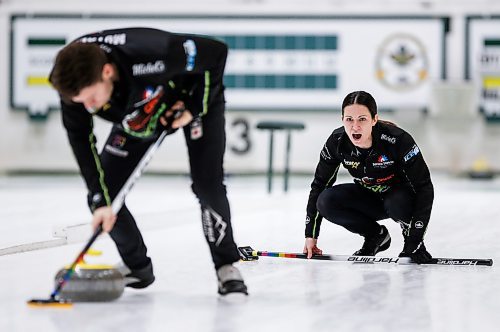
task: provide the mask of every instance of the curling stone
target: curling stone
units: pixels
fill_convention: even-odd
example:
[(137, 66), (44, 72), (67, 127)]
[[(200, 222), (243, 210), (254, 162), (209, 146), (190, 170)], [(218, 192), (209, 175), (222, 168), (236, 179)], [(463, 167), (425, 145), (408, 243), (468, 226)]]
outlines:
[[(124, 277), (117, 268), (109, 265), (92, 265), (84, 263), (78, 263), (74, 272), (69, 280), (63, 287), (59, 295), (61, 299), (76, 302), (102, 302), (115, 300), (121, 296), (124, 291), (125, 283)], [(55, 277), (56, 286), (59, 279), (63, 277), (69, 267), (60, 270)]]
[(470, 178), (475, 179), (484, 179), (488, 180), (494, 178), (494, 173), (491, 168), (488, 162), (485, 158), (480, 158), (475, 160), (473, 164), (471, 169), (468, 174)]

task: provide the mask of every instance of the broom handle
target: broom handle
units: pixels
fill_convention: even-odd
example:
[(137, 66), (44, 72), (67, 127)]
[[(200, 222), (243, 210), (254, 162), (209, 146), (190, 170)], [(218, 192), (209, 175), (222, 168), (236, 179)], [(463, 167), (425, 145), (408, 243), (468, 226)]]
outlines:
[[(114, 214), (117, 214), (122, 207), (126, 197), (137, 180), (141, 175), (154, 154), (166, 136), (170, 133), (168, 129), (162, 131), (155, 143), (150, 146), (146, 152), (115, 198), (111, 205), (112, 210)], [(52, 300), (58, 295), (64, 285), (71, 277), (74, 272), (76, 266), (83, 258), (91, 246), (102, 232), (102, 225), (99, 225), (93, 234), (65, 274), (59, 279), (56, 287), (50, 296)]]

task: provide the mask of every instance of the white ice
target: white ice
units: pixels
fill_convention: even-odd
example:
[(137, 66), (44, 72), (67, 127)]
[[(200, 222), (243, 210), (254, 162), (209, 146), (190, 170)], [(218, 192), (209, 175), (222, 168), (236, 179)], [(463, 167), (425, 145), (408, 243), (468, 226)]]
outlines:
[[(500, 181), (472, 181), (434, 173), (435, 201), (431, 222), (426, 237), (426, 246), (435, 257), (494, 258), (493, 267), (409, 266), (391, 266), (263, 257), (257, 262), (237, 262), (251, 293), (245, 302), (234, 304), (221, 300), (217, 294), (216, 277), (202, 232), (199, 209), (187, 178), (147, 176), (140, 180), (128, 198), (128, 205), (135, 215), (154, 263), (156, 282), (145, 290), (126, 289), (122, 297), (110, 303), (77, 303), (70, 309), (33, 309), (25, 304), (31, 298), (48, 298), (54, 286), (53, 276), (61, 267), (74, 259), (90, 234), (90, 226), (79, 226), (87, 232), (75, 243), (50, 248), (0, 256), (0, 331), (247, 331), (252, 332), (275, 331), (451, 331), (500, 331), (500, 291)], [(0, 250), (27, 243), (53, 242), (52, 231), (71, 225), (88, 224), (90, 215), (86, 208), (83, 184), (78, 177), (0, 177)], [(236, 241), (240, 246), (249, 245), (258, 250), (297, 252), (302, 251), (305, 208), (310, 177), (292, 177), (289, 194), (283, 194), (279, 176), (274, 180), (274, 192), (268, 196), (264, 177), (229, 177), (227, 181)], [(324, 220), (318, 245), (327, 254), (350, 254), (360, 247), (362, 239)], [(102, 236), (93, 247), (103, 251), (103, 256), (87, 258), (93, 262), (114, 264), (120, 261), (113, 243), (107, 236)], [(387, 219), (384, 223), (392, 234), (392, 246), (382, 256), (397, 256), (403, 245), (399, 225)]]

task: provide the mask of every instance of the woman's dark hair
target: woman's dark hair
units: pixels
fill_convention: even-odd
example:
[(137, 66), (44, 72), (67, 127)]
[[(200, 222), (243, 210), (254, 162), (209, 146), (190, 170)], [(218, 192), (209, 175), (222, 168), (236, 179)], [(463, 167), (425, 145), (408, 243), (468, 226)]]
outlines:
[(69, 100), (73, 97), (79, 94), (82, 89), (102, 80), (102, 70), (104, 66), (108, 61), (105, 53), (97, 44), (76, 42), (73, 42), (66, 46), (57, 54), (54, 65), (49, 77), (49, 81), (62, 97)]
[(363, 91), (355, 91), (348, 94), (344, 99), (342, 106), (342, 118), (344, 115), (344, 111), (345, 107), (355, 104), (363, 105), (367, 107), (373, 119), (377, 113), (377, 105), (375, 100), (372, 95), (367, 92)]

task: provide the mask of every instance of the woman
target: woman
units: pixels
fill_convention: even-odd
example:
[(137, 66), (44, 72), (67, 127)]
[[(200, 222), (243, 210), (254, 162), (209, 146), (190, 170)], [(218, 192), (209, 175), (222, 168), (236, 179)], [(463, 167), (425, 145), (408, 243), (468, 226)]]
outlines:
[[(410, 257), (415, 263), (427, 263), (432, 257), (426, 250), (423, 240), (430, 217), (434, 195), (429, 170), (418, 147), (410, 134), (390, 122), (378, 120), (376, 100), (368, 93), (363, 91), (355, 91), (346, 96), (342, 105), (342, 117), (343, 127), (334, 130), (323, 147), (312, 184), (307, 207), (304, 253), (310, 258), (314, 254), (323, 254), (317, 243), (322, 217), (330, 221), (364, 237), (363, 246), (353, 255), (372, 256), (389, 248), (391, 241), (387, 228), (376, 221), (391, 218), (400, 224), (403, 231), (404, 245), (399, 257)], [(354, 183), (333, 185), (341, 163), (354, 178)]]

